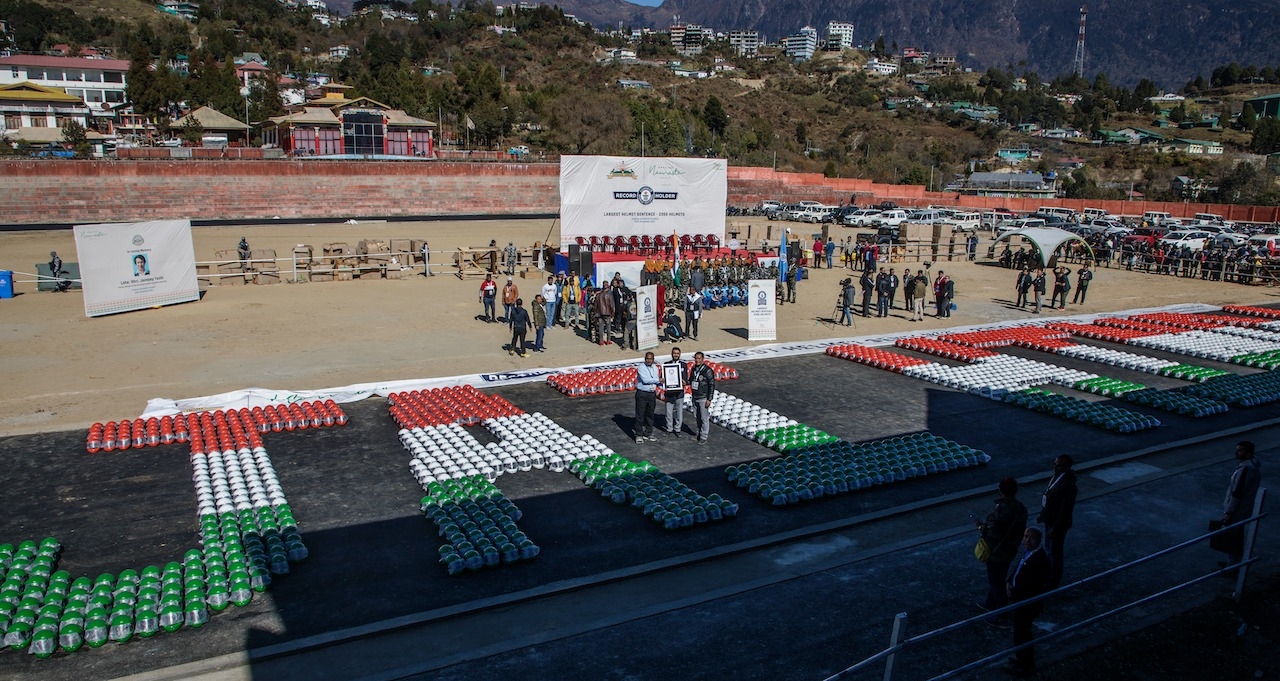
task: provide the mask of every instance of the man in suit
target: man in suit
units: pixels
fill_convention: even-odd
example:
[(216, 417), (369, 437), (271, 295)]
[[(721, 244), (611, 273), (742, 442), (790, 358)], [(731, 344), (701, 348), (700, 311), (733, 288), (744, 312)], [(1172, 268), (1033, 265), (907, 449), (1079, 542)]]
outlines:
[(1020, 308), (1025, 308), (1027, 301), (1027, 292), (1031, 289), (1034, 279), (1027, 267), (1023, 266), (1020, 271), (1015, 285), (1016, 295), (1016, 300), (1015, 305)]
[[(1042, 547), (1042, 534), (1039, 528), (1033, 526), (1026, 529), (1023, 536), (1023, 542), (1026, 552), (1008, 580), (1008, 598), (1012, 604), (1033, 598), (1046, 592), (1050, 566), (1049, 559)], [(1033, 638), (1033, 622), (1043, 611), (1043, 601), (1038, 601), (1014, 609), (1013, 615), (1014, 646), (1030, 642)], [(1017, 677), (1026, 677), (1035, 673), (1035, 652), (1032, 646), (1017, 651), (1011, 660), (1002, 667), (1002, 671)]]
[(862, 315), (864, 318), (869, 316), (869, 308), (872, 295), (875, 288), (875, 282), (869, 270), (864, 269), (860, 279), (860, 285), (862, 296)]
[(1056, 588), (1061, 585), (1063, 570), (1063, 550), (1066, 534), (1072, 526), (1073, 513), (1078, 491), (1075, 473), (1072, 469), (1073, 459), (1069, 454), (1058, 455), (1054, 462), (1054, 473), (1042, 497), (1042, 510), (1036, 521), (1045, 526), (1045, 534), (1044, 543), (1051, 565), (1049, 588)]

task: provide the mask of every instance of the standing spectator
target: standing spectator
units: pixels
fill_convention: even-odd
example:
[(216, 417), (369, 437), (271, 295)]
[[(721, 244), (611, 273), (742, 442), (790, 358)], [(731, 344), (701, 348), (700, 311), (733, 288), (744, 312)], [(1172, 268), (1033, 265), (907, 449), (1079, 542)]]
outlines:
[[(1028, 512), (1025, 506), (1016, 498), (1018, 483), (1013, 477), (1006, 477), (999, 482), (998, 489), (1000, 495), (984, 520), (976, 523), (982, 537), (986, 542), (990, 552), (986, 564), (989, 589), (985, 601), (976, 604), (982, 609), (992, 611), (1008, 605), (1006, 581), (1011, 563), (1017, 552), (1019, 543), (1026, 529)], [(998, 626), (1004, 626), (1008, 619), (1002, 615), (986, 622)]]
[[(1252, 516), (1256, 497), (1261, 481), (1261, 462), (1255, 455), (1255, 445), (1250, 441), (1241, 441), (1235, 447), (1235, 458), (1238, 463), (1232, 474), (1223, 504), (1223, 523), (1229, 524), (1239, 522)], [(1235, 552), (1229, 554), (1227, 564), (1235, 564), (1244, 560), (1242, 543)]]
[(888, 274), (887, 282), (888, 282), (888, 309), (894, 309), (894, 300), (896, 297), (897, 291), (900, 287), (900, 280), (894, 268), (890, 268)]
[(1042, 311), (1043, 296), (1046, 290), (1046, 277), (1043, 267), (1037, 269), (1032, 285), (1033, 286), (1035, 301), (1035, 308), (1034, 313), (1038, 314)]
[(518, 251), (512, 242), (509, 241), (508, 245), (505, 249), (506, 270), (506, 274), (510, 275), (514, 275), (517, 266), (518, 256)]
[(547, 320), (545, 302), (541, 293), (535, 295), (532, 305), (532, 323), (535, 330), (535, 337), (534, 352), (542, 352), (544, 348), (544, 337), (547, 324)]
[(517, 299), (516, 306), (513, 310), (510, 322), (512, 333), (511, 343), (509, 347), (509, 354), (518, 354), (521, 358), (526, 356), (525, 350), (527, 329), (531, 322), (528, 311), (524, 308), (522, 299)]
[(548, 276), (546, 284), (542, 285), (540, 293), (544, 301), (546, 320), (544, 327), (549, 326), (555, 318), (557, 304), (559, 299), (557, 295), (557, 288), (554, 282), (554, 276)]
[(658, 368), (655, 362), (654, 352), (646, 352), (643, 363), (637, 367), (637, 384), (635, 394), (635, 424), (633, 429), (636, 443), (640, 444), (646, 440), (655, 441), (658, 439), (653, 434), (653, 426), (656, 403), (656, 389), (660, 381)]
[(491, 273), (489, 273), (481, 284), (479, 298), (483, 305), (485, 321), (490, 323), (496, 321), (496, 305), (497, 285), (494, 281)]
[(813, 244), (813, 268), (821, 268), (821, 261), (824, 251), (824, 243), (820, 237), (818, 237)]
[(889, 291), (890, 291), (888, 274), (882, 267), (876, 277), (875, 283), (877, 306), (877, 317), (886, 317), (888, 314), (889, 302)]
[(571, 324), (574, 329), (578, 329), (578, 320), (582, 313), (583, 295), (580, 281), (575, 272), (571, 270), (562, 290), (561, 303), (564, 308), (566, 325)]
[(706, 279), (700, 259), (694, 263), (690, 274), (689, 283), (693, 290), (701, 294), (706, 284)]
[(51, 251), (49, 265), (51, 276), (54, 280), (54, 292), (64, 292), (68, 290), (71, 284), (70, 280), (63, 277), (64, 272), (62, 260), (55, 251)]
[(685, 322), (684, 335), (694, 340), (697, 340), (698, 330), (698, 325), (703, 307), (703, 297), (691, 286), (686, 289), (683, 304), (685, 316)]
[(794, 271), (794, 281), (792, 281), (788, 289), (789, 302), (794, 303), (796, 302), (798, 287), (799, 282), (804, 278), (805, 270), (805, 266), (801, 261), (797, 261), (793, 269), (788, 270), (789, 273)]
[(697, 440), (699, 444), (705, 445), (709, 436), (710, 418), (710, 408), (715, 389), (715, 375), (711, 368), (706, 365), (704, 354), (700, 351), (695, 353), (694, 364), (690, 369), (688, 379), (691, 391), (692, 405), (696, 416), (697, 432)]
[[(1050, 565), (1050, 561), (1042, 547), (1041, 531), (1036, 527), (1028, 527), (1023, 534), (1022, 542), (1026, 550), (1023, 557), (1008, 580), (1007, 593), (1010, 603), (1016, 603), (1030, 599), (1045, 593), (1051, 587), (1047, 587)], [(1017, 607), (1013, 612), (1013, 635), (1015, 647), (1030, 642), (1033, 638), (1033, 621), (1043, 612), (1043, 600)], [(1026, 677), (1035, 674), (1035, 654), (1034, 645), (1015, 652), (1014, 659), (1002, 667), (1003, 671), (1015, 677)]]
[(512, 276), (508, 276), (502, 290), (502, 301), (504, 305), (504, 315), (502, 320), (509, 323), (516, 300), (520, 298), (518, 287), (514, 284)]
[(904, 310), (911, 312), (913, 308), (913, 302), (916, 296), (913, 276), (908, 268), (904, 268), (904, 272), (902, 277), (902, 281), (904, 297)]
[(833, 255), (835, 251), (835, 244), (834, 239), (828, 239), (824, 246), (824, 250), (826, 262), (826, 269), (833, 269)]
[(1063, 573), (1065, 536), (1072, 526), (1074, 508), (1078, 492), (1075, 472), (1072, 469), (1073, 459), (1070, 455), (1061, 454), (1054, 461), (1054, 472), (1042, 497), (1042, 510), (1037, 518), (1037, 522), (1045, 526), (1044, 545), (1050, 559), (1051, 570), (1048, 589), (1057, 588), (1061, 583)]
[(241, 240), (239, 241), (237, 249), (242, 271), (247, 271), (249, 268), (249, 261), (251, 254), (251, 250), (246, 237), (242, 236)]
[(916, 274), (912, 281), (914, 286), (912, 316), (911, 321), (923, 321), (924, 317), (923, 309), (925, 300), (929, 289), (929, 282), (927, 277), (922, 270), (918, 269)]
[(684, 387), (687, 383), (686, 379), (689, 369), (686, 362), (681, 361), (681, 351), (679, 347), (673, 347), (671, 351), (671, 364), (675, 364), (679, 368), (679, 387), (665, 386), (663, 399), (664, 403), (666, 432), (675, 438), (679, 438), (683, 423), (683, 411)]
[(1050, 308), (1058, 307), (1058, 309), (1065, 309), (1067, 298), (1067, 294), (1071, 289), (1069, 276), (1072, 270), (1064, 266), (1054, 268), (1054, 286), (1053, 293), (1051, 297)]
[(567, 283), (567, 278), (563, 270), (557, 272), (555, 280), (556, 293), (555, 294), (555, 316), (548, 319), (548, 326), (559, 324), (562, 328), (565, 326), (565, 319), (566, 311), (563, 302), (563, 295), (564, 289)]
[(855, 252), (855, 249), (852, 241), (852, 237), (846, 237), (846, 239), (841, 245), (842, 267), (852, 270)]
[(950, 306), (954, 293), (953, 284), (950, 279), (944, 272), (940, 270), (933, 284), (933, 292), (935, 296), (936, 312), (936, 317), (950, 317)]
[(611, 326), (614, 315), (613, 297), (608, 290), (601, 289), (594, 292), (591, 301), (591, 312), (592, 320), (596, 325), (599, 335), (598, 341), (599, 345), (611, 345)]
[(627, 316), (630, 293), (626, 286), (619, 272), (615, 272), (614, 276), (610, 284), (610, 295), (612, 296), (615, 313), (614, 320), (614, 326), (620, 333), (624, 331)]
[(1015, 284), (1016, 298), (1015, 305), (1020, 308), (1026, 308), (1028, 293), (1034, 283), (1034, 278), (1027, 267), (1023, 266), (1020, 270)]
[(968, 261), (975, 261), (979, 240), (975, 233), (970, 235), (967, 240), (968, 252)]
[(875, 282), (869, 270), (864, 269), (860, 278), (859, 284), (861, 289), (862, 297), (862, 315), (864, 318), (869, 317), (869, 308), (870, 302), (875, 286)]
[(1087, 294), (1087, 290), (1092, 279), (1093, 275), (1088, 263), (1086, 261), (1077, 273), (1077, 277), (1076, 292), (1073, 299), (1073, 304), (1077, 303), (1084, 304)]
[(847, 278), (842, 281), (841, 306), (842, 312), (841, 323), (846, 326), (852, 326), (852, 318), (851, 309), (855, 303), (856, 299), (856, 291), (851, 279)]

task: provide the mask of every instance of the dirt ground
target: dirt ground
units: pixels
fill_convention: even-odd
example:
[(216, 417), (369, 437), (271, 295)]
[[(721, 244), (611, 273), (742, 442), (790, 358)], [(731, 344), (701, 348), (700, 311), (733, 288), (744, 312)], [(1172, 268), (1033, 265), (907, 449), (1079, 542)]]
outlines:
[[(0, 302), (0, 371), (5, 389), (0, 396), (0, 436), (84, 427), (93, 422), (137, 417), (151, 397), (190, 398), (244, 388), (317, 389), (370, 381), (448, 376), (540, 366), (559, 368), (632, 355), (616, 346), (599, 347), (563, 328), (548, 331), (545, 353), (510, 358), (501, 346), (510, 339), (503, 325), (479, 322), (478, 279), (459, 280), (437, 264), (435, 277), (412, 276), (406, 279), (211, 287), (199, 302), (91, 319), (85, 317), (81, 293), (39, 293), (17, 273), (17, 297)], [(778, 340), (796, 341), (996, 321), (1034, 316), (1012, 307), (1014, 272), (980, 263), (937, 263), (956, 280), (958, 310), (948, 319), (912, 323), (901, 309), (884, 319), (858, 319), (854, 330), (823, 323), (834, 307), (845, 270), (816, 269), (798, 288), (799, 303), (779, 308)], [(362, 239), (426, 238), (437, 251), (511, 241), (521, 246), (558, 238), (551, 220), (466, 221), (204, 227), (193, 229), (197, 260), (213, 260), (215, 250), (233, 249), (243, 234), (254, 248), (274, 248), (280, 255), (291, 253), (295, 244), (355, 243)], [(1096, 273), (1087, 304), (1069, 306), (1064, 315), (1180, 303), (1262, 303), (1275, 300), (1275, 289), (1163, 277), (1103, 268)], [(0, 233), (0, 268), (28, 274), (55, 249), (68, 261), (77, 260), (71, 231)], [(709, 311), (702, 322), (699, 342), (683, 345), (708, 351), (747, 346), (745, 307)], [(540, 279), (516, 279), (526, 298), (530, 298)], [(283, 264), (283, 280), (291, 277), (289, 263)]]

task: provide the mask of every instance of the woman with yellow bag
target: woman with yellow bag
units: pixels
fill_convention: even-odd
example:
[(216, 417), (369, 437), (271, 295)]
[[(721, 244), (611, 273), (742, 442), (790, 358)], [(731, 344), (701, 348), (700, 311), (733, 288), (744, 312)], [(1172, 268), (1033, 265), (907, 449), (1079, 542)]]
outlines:
[[(1006, 477), (998, 483), (999, 496), (983, 521), (974, 521), (981, 534), (974, 551), (975, 557), (986, 565), (989, 588), (985, 601), (974, 603), (981, 609), (991, 611), (1008, 605), (1006, 581), (1011, 563), (1016, 556), (1026, 528), (1028, 512), (1024, 504), (1016, 499), (1018, 484), (1014, 478)], [(993, 626), (1008, 627), (1009, 618), (1007, 614), (985, 620)]]

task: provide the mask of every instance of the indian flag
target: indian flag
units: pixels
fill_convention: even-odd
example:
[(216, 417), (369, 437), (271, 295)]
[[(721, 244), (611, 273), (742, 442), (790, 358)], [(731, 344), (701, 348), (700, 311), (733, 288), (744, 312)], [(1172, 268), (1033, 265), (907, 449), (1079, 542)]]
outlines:
[(672, 239), (674, 258), (674, 263), (672, 269), (673, 280), (676, 287), (681, 286), (680, 275), (680, 265), (681, 261), (680, 248), (680, 241), (677, 234), (673, 231)]

